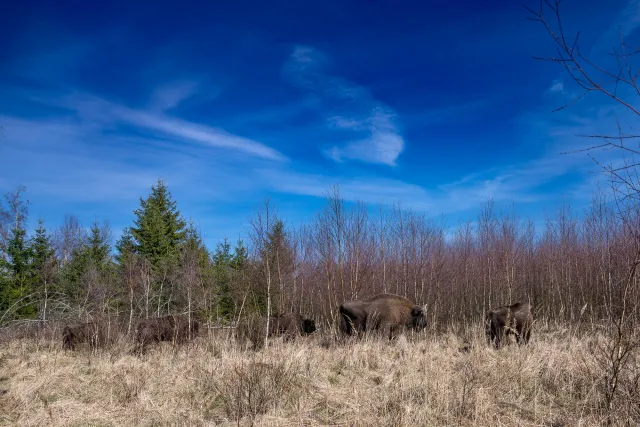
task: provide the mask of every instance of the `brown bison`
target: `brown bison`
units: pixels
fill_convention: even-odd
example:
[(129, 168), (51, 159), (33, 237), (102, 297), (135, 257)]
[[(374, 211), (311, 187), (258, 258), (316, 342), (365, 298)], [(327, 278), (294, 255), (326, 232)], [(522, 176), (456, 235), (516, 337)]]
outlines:
[[(315, 321), (296, 313), (285, 313), (268, 317), (269, 322), (268, 337), (284, 336), (285, 340), (290, 340), (298, 336), (307, 335), (316, 331)], [(238, 327), (238, 339), (251, 341), (253, 348), (260, 348), (264, 346), (265, 336), (267, 329), (267, 316), (253, 316), (244, 320)]]
[(392, 338), (400, 331), (406, 328), (421, 330), (425, 328), (427, 324), (426, 314), (422, 307), (415, 304), (406, 298), (392, 294), (384, 293), (365, 300), (344, 301), (339, 308), (341, 329), (344, 334), (349, 335), (373, 331), (379, 331)]
[(301, 315), (296, 313), (283, 313), (285, 314), (275, 315), (270, 318), (269, 336), (283, 335), (288, 338), (300, 335), (305, 335), (310, 334), (316, 331), (315, 321), (309, 318), (305, 318)]
[(181, 344), (197, 336), (199, 329), (199, 324), (198, 320), (193, 318), (189, 319), (187, 316), (177, 315), (171, 315), (157, 318), (141, 319), (136, 326), (136, 332), (135, 336), (136, 346), (136, 351), (143, 353), (147, 345), (154, 342), (166, 341), (170, 341)]
[(91, 348), (97, 348), (100, 342), (100, 331), (97, 323), (93, 322), (89, 322), (85, 323), (79, 323), (65, 326), (62, 331), (63, 347), (65, 349), (74, 350), (77, 344), (85, 342), (89, 343)]
[(485, 319), (485, 331), (488, 342), (498, 348), (501, 346), (502, 341), (506, 336), (511, 334), (515, 335), (518, 345), (525, 344), (529, 342), (533, 320), (533, 316), (532, 312), (533, 308), (532, 304), (519, 302), (511, 305), (506, 305), (489, 310), (486, 314)]

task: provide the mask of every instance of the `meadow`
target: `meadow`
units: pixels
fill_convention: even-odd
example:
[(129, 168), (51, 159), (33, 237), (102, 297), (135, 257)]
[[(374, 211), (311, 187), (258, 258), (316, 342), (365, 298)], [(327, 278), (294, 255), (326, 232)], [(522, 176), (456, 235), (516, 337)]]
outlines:
[(1, 425), (40, 426), (147, 426), (170, 425), (210, 426), (415, 426), (572, 426), (631, 425), (638, 420), (638, 379), (640, 368), (634, 359), (618, 375), (619, 388), (611, 401), (606, 400), (607, 365), (605, 355), (610, 342), (595, 324), (576, 329), (537, 321), (530, 345), (518, 346), (514, 342), (496, 351), (486, 343), (481, 325), (470, 325), (442, 332), (428, 331), (418, 334), (405, 334), (392, 341), (375, 338), (338, 340), (332, 331), (324, 330), (288, 343), (276, 338), (260, 351), (247, 350), (230, 336), (232, 329), (203, 329), (194, 341), (182, 347), (162, 342), (141, 356), (132, 355), (132, 343), (123, 336), (111, 346), (94, 350), (82, 345), (75, 351), (63, 351), (58, 330), (52, 329), (30, 337), (4, 335), (0, 350), (0, 421)]

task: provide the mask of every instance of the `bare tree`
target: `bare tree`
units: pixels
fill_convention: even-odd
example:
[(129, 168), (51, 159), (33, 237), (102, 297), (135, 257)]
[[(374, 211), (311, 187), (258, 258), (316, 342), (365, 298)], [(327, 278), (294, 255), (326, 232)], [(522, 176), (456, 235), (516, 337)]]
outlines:
[(77, 217), (73, 215), (65, 215), (64, 221), (62, 225), (55, 233), (54, 238), (54, 243), (58, 257), (63, 265), (67, 264), (71, 259), (74, 250), (82, 245), (86, 236), (86, 232), (81, 226)]
[(268, 335), (270, 318), (272, 311), (271, 291), (272, 289), (272, 271), (270, 247), (268, 240), (268, 236), (278, 216), (272, 207), (270, 198), (266, 198), (262, 207), (256, 210), (255, 216), (249, 220), (251, 228), (250, 227), (249, 234), (253, 243), (257, 258), (261, 261), (262, 269), (266, 283), (267, 317), (265, 335), (265, 347), (268, 343)]
[[(541, 0), (538, 10), (526, 7), (531, 15), (528, 19), (541, 23), (555, 44), (557, 55), (548, 57), (533, 57), (539, 60), (554, 62), (562, 67), (571, 79), (582, 90), (572, 100), (553, 111), (566, 108), (590, 94), (599, 94), (621, 106), (635, 117), (640, 117), (640, 110), (637, 106), (640, 93), (640, 69), (634, 63), (640, 49), (629, 45), (625, 38), (625, 30), (619, 27), (619, 37), (618, 46), (613, 48), (609, 56), (615, 60), (608, 64), (605, 59), (598, 61), (591, 58), (581, 50), (580, 39), (580, 32), (573, 36), (565, 34), (560, 9), (560, 0)], [(579, 151), (592, 152), (598, 150), (616, 150), (624, 156), (620, 164), (602, 163), (589, 153), (590, 156), (610, 178), (615, 192), (619, 193), (619, 199), (633, 198), (636, 202), (639, 201), (640, 182), (638, 174), (639, 163), (633, 158), (640, 154), (639, 133), (625, 133), (618, 121), (616, 134), (594, 135), (583, 135), (599, 141)]]

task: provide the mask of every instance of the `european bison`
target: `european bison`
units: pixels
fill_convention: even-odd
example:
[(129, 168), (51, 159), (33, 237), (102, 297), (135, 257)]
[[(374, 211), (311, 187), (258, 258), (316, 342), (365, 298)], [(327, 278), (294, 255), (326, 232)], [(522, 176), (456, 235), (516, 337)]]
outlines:
[(63, 342), (63, 349), (75, 350), (76, 345), (84, 342), (88, 342), (91, 348), (97, 348), (100, 341), (100, 332), (97, 323), (93, 322), (88, 322), (86, 323), (82, 323), (67, 325), (63, 328), (62, 334)]
[(191, 321), (187, 316), (177, 315), (171, 315), (157, 318), (141, 319), (136, 326), (136, 350), (141, 353), (145, 351), (147, 345), (154, 342), (166, 341), (170, 341), (181, 344), (197, 336), (199, 329), (199, 323), (197, 319), (191, 318)]
[(339, 307), (341, 330), (347, 335), (352, 335), (359, 332), (380, 331), (392, 338), (402, 329), (407, 328), (418, 330), (424, 329), (427, 324), (426, 314), (421, 306), (415, 304), (406, 298), (392, 294), (384, 293), (365, 300), (344, 301)]
[(485, 318), (485, 330), (487, 339), (490, 344), (494, 344), (495, 348), (499, 348), (503, 338), (510, 334), (515, 335), (518, 345), (527, 344), (530, 338), (531, 330), (533, 322), (533, 316), (532, 312), (533, 308), (532, 304), (518, 302), (509, 306), (507, 305), (492, 309), (487, 312)]
[(283, 335), (287, 338), (291, 338), (295, 336), (311, 334), (316, 330), (315, 322), (313, 319), (305, 318), (301, 315), (296, 313), (285, 313), (280, 315), (272, 316), (270, 320), (269, 336)]
[[(305, 335), (310, 334), (316, 331), (315, 321), (296, 313), (285, 313), (269, 317), (269, 329), (268, 337), (284, 336), (285, 340), (289, 340), (301, 335)], [(263, 348), (267, 324), (267, 316), (251, 316), (240, 323), (238, 327), (238, 338), (241, 340), (247, 340), (251, 342), (254, 349)]]

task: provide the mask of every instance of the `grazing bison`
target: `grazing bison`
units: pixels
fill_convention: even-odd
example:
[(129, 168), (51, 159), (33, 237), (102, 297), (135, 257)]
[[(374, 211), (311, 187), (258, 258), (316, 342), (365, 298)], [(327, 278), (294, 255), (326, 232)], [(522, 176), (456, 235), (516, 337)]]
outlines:
[(349, 335), (360, 332), (381, 331), (392, 339), (401, 329), (408, 328), (419, 330), (425, 329), (427, 323), (426, 314), (421, 306), (415, 304), (406, 298), (397, 295), (384, 293), (377, 295), (369, 299), (346, 301), (341, 304), (339, 308), (341, 329), (344, 334)]
[(156, 318), (141, 319), (136, 326), (136, 350), (141, 353), (145, 351), (147, 345), (154, 342), (166, 341), (170, 341), (181, 344), (197, 336), (199, 329), (199, 321), (193, 318), (190, 319), (186, 316), (172, 315)]
[[(285, 340), (290, 340), (298, 336), (311, 334), (316, 331), (315, 321), (296, 313), (285, 313), (268, 317), (269, 322), (268, 337), (284, 336)], [(267, 316), (251, 316), (240, 323), (238, 327), (238, 338), (242, 341), (250, 341), (254, 349), (262, 348), (264, 346), (265, 336), (267, 329)]]
[(287, 338), (291, 338), (300, 335), (305, 335), (313, 333), (316, 329), (314, 320), (309, 318), (305, 318), (301, 315), (296, 313), (286, 313), (273, 316), (270, 319), (269, 336), (283, 335)]
[(533, 322), (533, 316), (532, 312), (533, 308), (532, 304), (518, 302), (509, 306), (507, 305), (492, 309), (487, 312), (485, 318), (485, 330), (487, 339), (489, 344), (493, 343), (496, 349), (500, 347), (503, 338), (510, 334), (515, 335), (518, 345), (527, 344), (530, 338), (531, 330)]
[(76, 345), (84, 342), (88, 342), (91, 348), (97, 348), (100, 341), (100, 332), (97, 323), (93, 322), (89, 322), (85, 323), (81, 323), (64, 326), (62, 333), (63, 343), (63, 349), (75, 350)]

